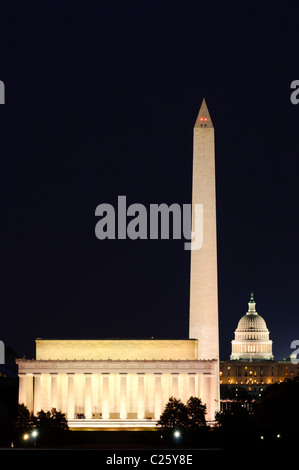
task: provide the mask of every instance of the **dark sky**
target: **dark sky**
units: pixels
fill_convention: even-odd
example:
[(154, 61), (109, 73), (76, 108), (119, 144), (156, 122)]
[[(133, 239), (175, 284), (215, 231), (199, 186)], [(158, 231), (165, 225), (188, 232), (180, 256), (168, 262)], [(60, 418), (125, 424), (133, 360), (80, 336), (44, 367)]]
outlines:
[(47, 338), (188, 338), (190, 252), (183, 249), (183, 240), (98, 240), (95, 236), (95, 207), (104, 202), (117, 206), (117, 195), (126, 195), (128, 204), (139, 202), (148, 207), (152, 203), (191, 203), (193, 127), (203, 96), (207, 102), (215, 129), (216, 153), (220, 344), (221, 359), (228, 358), (234, 331), (241, 316), (246, 313), (250, 291), (254, 290), (258, 311), (267, 321), (276, 360), (289, 355), (291, 341), (298, 338), (298, 263), (299, 107), (290, 102), (290, 83), (299, 78), (298, 62), (299, 50), (298, 11), (288, 2), (272, 2), (130, 1), (1, 1), (0, 32), (0, 79), (6, 83), (6, 104), (1, 110), (1, 247), (0, 338), (21, 356), (34, 357), (36, 337)]

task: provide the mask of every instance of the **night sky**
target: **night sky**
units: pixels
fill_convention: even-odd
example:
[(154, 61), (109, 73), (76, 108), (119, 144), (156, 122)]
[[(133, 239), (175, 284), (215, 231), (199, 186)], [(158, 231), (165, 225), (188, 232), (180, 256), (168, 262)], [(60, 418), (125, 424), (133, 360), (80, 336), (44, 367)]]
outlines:
[(6, 106), (1, 108), (1, 229), (0, 338), (21, 356), (35, 357), (35, 338), (188, 338), (190, 251), (184, 251), (184, 240), (98, 240), (95, 235), (95, 208), (103, 202), (117, 207), (117, 195), (126, 195), (128, 204), (191, 203), (193, 128), (202, 100), (205, 96), (215, 129), (216, 161), (220, 345), (221, 360), (229, 358), (234, 331), (241, 316), (247, 312), (250, 290), (254, 291), (258, 311), (264, 318), (270, 331), (275, 359), (290, 356), (290, 342), (298, 338), (299, 279), (298, 266), (299, 107), (290, 103), (291, 82), (299, 78), (299, 43), (298, 12), (287, 2), (271, 2), (131, 1), (2, 1), (0, 20), (0, 78), (6, 85)]

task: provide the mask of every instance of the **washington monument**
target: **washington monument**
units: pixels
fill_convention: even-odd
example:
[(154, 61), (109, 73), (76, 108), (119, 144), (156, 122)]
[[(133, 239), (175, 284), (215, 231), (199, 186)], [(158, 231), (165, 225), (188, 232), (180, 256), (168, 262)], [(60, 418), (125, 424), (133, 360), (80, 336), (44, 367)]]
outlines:
[(205, 100), (203, 100), (194, 128), (193, 145), (193, 175), (192, 202), (193, 218), (195, 204), (203, 204), (203, 244), (200, 250), (191, 251), (190, 298), (189, 338), (198, 339), (198, 360), (215, 359), (219, 361), (218, 305), (217, 264), (216, 205), (215, 168), (214, 128)]

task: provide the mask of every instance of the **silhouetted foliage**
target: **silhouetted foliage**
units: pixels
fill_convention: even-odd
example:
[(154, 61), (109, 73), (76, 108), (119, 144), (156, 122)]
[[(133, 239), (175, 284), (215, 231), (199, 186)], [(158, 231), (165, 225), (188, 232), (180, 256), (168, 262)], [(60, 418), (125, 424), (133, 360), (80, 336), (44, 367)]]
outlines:
[(247, 428), (249, 423), (249, 413), (240, 402), (231, 402), (231, 408), (221, 413), (216, 413), (216, 420), (223, 430), (230, 432), (240, 432)]
[(203, 405), (201, 399), (194, 397), (190, 397), (186, 405), (181, 402), (181, 400), (171, 397), (166, 405), (164, 410), (157, 424), (160, 427), (164, 430), (182, 429), (188, 431), (195, 431), (206, 426), (205, 413), (206, 415), (206, 405)]
[(23, 404), (18, 404), (18, 413), (15, 426), (19, 439), (25, 432), (30, 434), (33, 430), (37, 431), (37, 437), (34, 442), (42, 442), (54, 440), (64, 432), (68, 430), (68, 424), (65, 415), (54, 408), (50, 411), (45, 412), (42, 410), (35, 415), (29, 411), (27, 407)]
[(157, 426), (161, 427), (163, 430), (180, 429), (186, 429), (188, 426), (188, 415), (186, 406), (180, 400), (173, 397), (170, 398), (166, 405), (164, 410), (157, 423)]
[(35, 423), (35, 427), (40, 430), (46, 432), (51, 432), (64, 431), (68, 430), (68, 426), (67, 421), (64, 414), (58, 411), (54, 408), (50, 411), (44, 412), (43, 410), (39, 411), (34, 419)]
[(230, 402), (230, 408), (223, 412), (217, 414), (216, 418), (218, 422), (221, 441), (226, 444), (231, 444), (235, 446), (247, 442), (246, 437), (250, 435), (250, 439), (254, 438), (256, 443), (266, 445), (267, 443), (271, 446), (275, 441), (275, 445), (282, 445), (298, 441), (299, 437), (299, 432), (297, 424), (299, 419), (299, 377), (287, 380), (267, 386), (262, 395), (252, 408), (255, 413), (249, 413), (242, 402)]
[(252, 437), (254, 431), (253, 426), (253, 416), (248, 411), (242, 402), (230, 402), (230, 408), (220, 413), (220, 412), (216, 414), (216, 420), (219, 426), (217, 431), (220, 439), (221, 445), (228, 447), (240, 448), (245, 445)]
[(258, 404), (255, 416), (255, 422), (257, 427), (264, 433), (272, 436), (277, 435), (290, 439), (295, 439), (299, 437), (298, 423), (299, 419), (299, 377), (296, 378), (283, 381), (285, 382), (273, 384), (266, 388)]
[(188, 429), (193, 430), (197, 430), (202, 427), (206, 425), (206, 421), (205, 417), (206, 411), (206, 405), (202, 404), (202, 400), (196, 397), (190, 397), (187, 403), (188, 425)]
[(18, 410), (17, 417), (15, 425), (17, 429), (21, 432), (25, 432), (34, 427), (35, 423), (34, 419), (34, 415), (28, 409), (24, 404), (18, 404)]

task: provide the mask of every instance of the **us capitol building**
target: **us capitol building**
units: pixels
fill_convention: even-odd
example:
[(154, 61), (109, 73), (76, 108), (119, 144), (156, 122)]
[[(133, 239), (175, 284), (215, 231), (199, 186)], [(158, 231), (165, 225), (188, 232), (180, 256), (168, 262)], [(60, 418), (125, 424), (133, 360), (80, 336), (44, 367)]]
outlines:
[(274, 361), (274, 357), (272, 351), (272, 342), (269, 338), (269, 331), (265, 321), (262, 316), (257, 313), (256, 306), (253, 293), (251, 293), (247, 313), (240, 320), (235, 331), (235, 338), (232, 342), (232, 348), (230, 360), (224, 361), (220, 361), (220, 380), (221, 396), (225, 397), (228, 391), (234, 391), (237, 398), (239, 390), (244, 388), (250, 394), (258, 397), (261, 393), (268, 385), (281, 382), (288, 378), (292, 378), (299, 375), (299, 365), (294, 364), (289, 360)]

